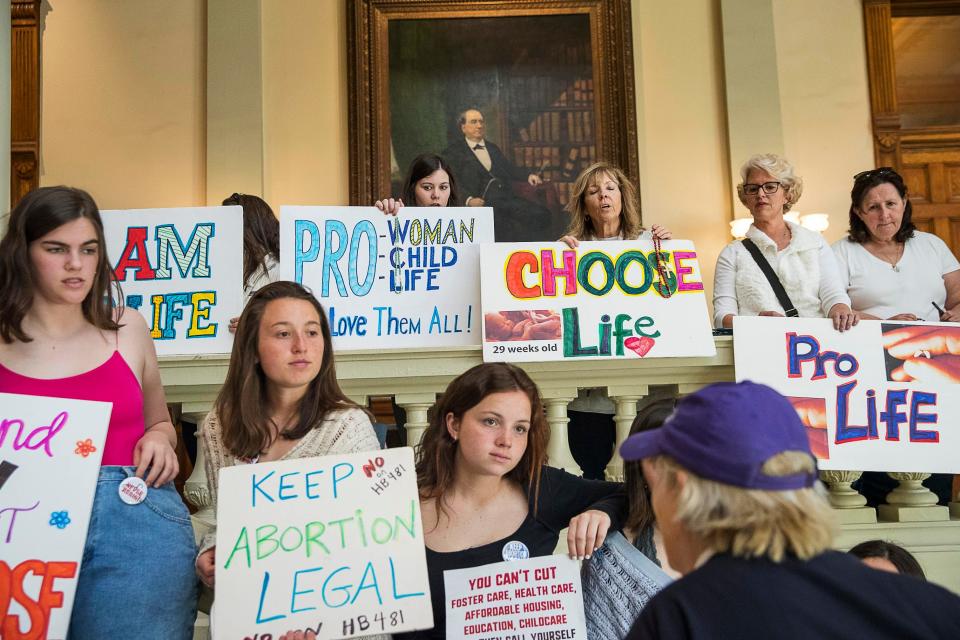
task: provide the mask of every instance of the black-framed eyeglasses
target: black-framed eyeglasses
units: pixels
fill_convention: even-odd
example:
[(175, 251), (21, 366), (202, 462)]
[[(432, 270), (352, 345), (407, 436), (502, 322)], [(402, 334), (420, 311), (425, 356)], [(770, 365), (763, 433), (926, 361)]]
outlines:
[(893, 167), (880, 167), (878, 168), (869, 170), (858, 173), (854, 176), (854, 181), (857, 182), (861, 180), (867, 179), (867, 180), (888, 175), (895, 175), (899, 177), (899, 175)]
[(771, 195), (777, 192), (781, 186), (781, 183), (776, 181), (771, 181), (760, 184), (749, 183), (743, 184), (742, 188), (745, 195), (753, 196), (758, 194), (761, 188), (766, 195)]

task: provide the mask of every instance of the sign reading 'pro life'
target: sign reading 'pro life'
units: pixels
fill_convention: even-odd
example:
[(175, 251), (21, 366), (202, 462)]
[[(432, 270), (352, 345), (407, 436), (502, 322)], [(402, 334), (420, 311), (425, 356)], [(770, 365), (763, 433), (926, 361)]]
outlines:
[(734, 318), (735, 367), (737, 380), (748, 379), (770, 385), (788, 398), (804, 423), (812, 450), (821, 469), (943, 473), (960, 473), (960, 326), (950, 323), (912, 323), (865, 320), (843, 334), (834, 329), (829, 319), (772, 318), (738, 316)]
[(241, 206), (102, 211), (109, 259), (124, 294), (124, 300), (118, 302), (141, 313), (149, 327), (158, 355), (230, 353), (232, 346), (232, 337), (228, 330), (230, 318), (239, 316), (242, 309), (242, 283), (243, 215)]
[(501, 243), (484, 245), (481, 250), (482, 302), (484, 317), (483, 357), (485, 361), (532, 361), (594, 359), (630, 359), (679, 356), (709, 356), (715, 353), (696, 251), (690, 241), (665, 241), (658, 255), (649, 239), (619, 242), (582, 242), (576, 250), (559, 243)]
[(213, 628), (216, 640), (277, 637), (289, 630), (312, 630), (320, 638), (342, 638), (431, 628), (433, 620), (412, 448), (399, 448), (373, 452), (236, 466), (221, 469), (218, 486), (216, 596)]
[(487, 208), (429, 208), (404, 207), (396, 217), (388, 216), (373, 207), (318, 207), (286, 206), (281, 208), (281, 276), (309, 287), (326, 308), (335, 346), (339, 349), (369, 349), (479, 345), (480, 338), (479, 242), (493, 242), (493, 212)]

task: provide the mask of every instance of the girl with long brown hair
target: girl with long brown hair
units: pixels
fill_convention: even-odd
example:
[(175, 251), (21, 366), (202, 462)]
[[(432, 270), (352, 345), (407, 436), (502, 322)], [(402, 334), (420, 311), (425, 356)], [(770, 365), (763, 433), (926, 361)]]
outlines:
[(445, 592), (442, 572), (507, 560), (553, 554), (562, 529), (568, 526), (567, 546), (571, 557), (588, 558), (603, 542), (609, 528), (619, 528), (626, 497), (620, 484), (585, 480), (546, 465), (549, 430), (538, 388), (522, 369), (506, 363), (488, 363), (475, 366), (452, 381), (435, 407), (417, 453), (417, 473), (435, 629), (398, 636), (404, 638), (445, 638)]
[[(266, 285), (253, 295), (241, 315), (225, 381), (213, 408), (204, 421), (201, 433), (201, 445), (205, 454), (208, 485), (215, 504), (219, 469), (225, 466), (376, 450), (379, 444), (366, 411), (346, 397), (336, 379), (331, 335), (326, 314), (317, 299), (301, 285), (285, 280)], [(197, 569), (203, 582), (213, 587), (215, 568), (215, 531), (205, 535), (197, 561)]]

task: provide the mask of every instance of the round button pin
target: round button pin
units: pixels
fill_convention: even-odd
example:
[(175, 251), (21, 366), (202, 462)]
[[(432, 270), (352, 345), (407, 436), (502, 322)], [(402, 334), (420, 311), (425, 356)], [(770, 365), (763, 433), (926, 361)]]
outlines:
[(513, 540), (505, 544), (502, 550), (502, 558), (506, 561), (512, 561), (528, 559), (530, 555), (528, 547), (522, 541)]
[(143, 479), (134, 476), (127, 478), (120, 483), (118, 492), (120, 497), (123, 502), (129, 505), (135, 505), (141, 503), (146, 497), (148, 490), (146, 483)]

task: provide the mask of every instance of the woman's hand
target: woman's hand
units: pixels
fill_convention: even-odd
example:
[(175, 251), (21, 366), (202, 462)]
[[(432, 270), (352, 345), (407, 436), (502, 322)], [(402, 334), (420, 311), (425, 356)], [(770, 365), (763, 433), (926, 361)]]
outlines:
[(475, 196), (471, 197), (468, 197), (464, 204), (471, 207), (480, 207), (485, 206), (485, 200), (480, 197)]
[(946, 309), (944, 313), (940, 317), (940, 321), (945, 322), (960, 322), (960, 305), (951, 309)]
[(235, 318), (230, 318), (229, 323), (228, 329), (230, 333), (235, 334), (238, 326), (239, 321), (239, 317), (233, 317)]
[[(158, 430), (151, 429), (147, 431), (140, 438), (135, 446), (133, 460), (136, 470), (136, 476), (144, 479), (148, 486), (160, 487), (176, 477), (179, 470), (179, 465), (176, 454), (167, 435)], [(149, 472), (146, 476), (149, 467)]]
[(567, 544), (569, 557), (580, 560), (588, 559), (596, 549), (600, 547), (604, 541), (611, 523), (609, 515), (599, 510), (588, 510), (579, 515), (572, 518), (569, 524)]
[(401, 199), (388, 198), (375, 202), (374, 206), (386, 215), (396, 216), (404, 205)]
[(573, 236), (569, 235), (563, 235), (558, 241), (565, 243), (569, 248), (574, 249), (578, 248), (579, 244), (579, 240)]
[(215, 575), (215, 553), (216, 547), (212, 547), (199, 555), (196, 561), (196, 571), (203, 583), (212, 588), (214, 587)]
[(662, 226), (657, 224), (653, 224), (650, 229), (650, 231), (653, 237), (662, 240), (670, 240), (672, 237), (672, 232), (668, 229)]
[[(909, 313), (901, 313), (887, 318), (888, 320), (899, 321), (917, 321), (918, 319), (916, 315)], [(862, 316), (864, 318), (866, 317)]]
[(843, 332), (858, 324), (860, 319), (860, 314), (854, 311), (847, 305), (842, 303), (838, 303), (831, 308), (828, 315), (833, 320), (834, 328), (838, 331)]
[(759, 312), (758, 316), (773, 317), (785, 317), (783, 313), (776, 311), (771, 310), (769, 311), (763, 311)]

